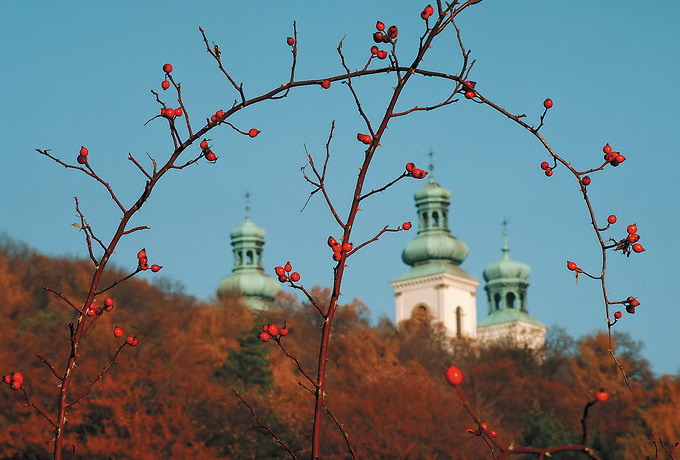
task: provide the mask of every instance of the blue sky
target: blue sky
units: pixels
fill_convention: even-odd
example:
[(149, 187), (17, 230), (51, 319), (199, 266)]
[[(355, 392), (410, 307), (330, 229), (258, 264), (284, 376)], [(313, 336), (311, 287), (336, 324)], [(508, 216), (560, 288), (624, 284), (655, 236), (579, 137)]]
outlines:
[[(213, 2), (139, 2), (7, 2), (0, 18), (0, 92), (3, 165), (0, 169), (0, 231), (50, 255), (86, 256), (83, 238), (75, 227), (74, 195), (98, 235), (107, 240), (120, 217), (101, 186), (34, 153), (43, 147), (71, 162), (82, 144), (90, 149), (90, 161), (128, 204), (138, 196), (145, 181), (126, 156), (144, 161), (147, 153), (161, 162), (172, 151), (165, 121), (143, 124), (159, 111), (150, 89), (160, 90), (163, 63), (170, 61), (195, 125), (218, 109), (230, 107), (236, 96), (204, 49), (198, 26), (221, 47), (224, 61), (250, 97), (276, 87), (289, 77), (290, 52), (285, 40), (297, 20), (299, 47), (297, 77), (302, 80), (342, 74), (336, 48), (340, 38), (350, 67), (364, 67), (376, 19), (399, 26), (398, 56), (410, 63), (424, 26), (419, 14), (425, 4), (380, 1), (316, 2)], [(541, 131), (554, 148), (580, 170), (599, 165), (602, 145), (609, 142), (629, 159), (622, 165), (594, 175), (590, 191), (597, 218), (615, 213), (621, 222), (610, 231), (621, 238), (628, 223), (636, 222), (647, 252), (628, 258), (610, 253), (608, 291), (614, 299), (635, 295), (643, 305), (616, 326), (646, 344), (643, 352), (658, 373), (679, 371), (677, 313), (679, 205), (678, 156), (680, 37), (677, 27), (680, 4), (670, 0), (649, 3), (602, 1), (484, 1), (459, 18), (463, 41), (476, 61), (472, 74), (479, 91), (502, 106), (537, 121), (546, 96), (556, 102)], [(327, 185), (341, 214), (345, 214), (364, 147), (354, 137), (363, 127), (345, 85), (335, 84), (327, 91), (317, 87), (301, 88), (286, 99), (253, 106), (231, 119), (241, 130), (256, 127), (263, 132), (253, 140), (224, 127), (211, 131), (217, 164), (202, 163), (165, 177), (133, 223), (153, 227), (122, 242), (113, 260), (118, 267), (133, 268), (137, 249), (146, 247), (152, 262), (164, 265), (163, 275), (182, 284), (186, 293), (208, 300), (233, 266), (228, 233), (243, 221), (246, 190), (251, 194), (252, 219), (267, 231), (264, 261), (268, 269), (290, 260), (307, 285), (330, 285), (333, 265), (325, 239), (340, 232), (318, 195), (300, 212), (311, 190), (300, 174), (307, 148), (320, 162), (332, 120), (337, 120)], [(503, 219), (507, 219), (511, 256), (530, 265), (529, 311), (547, 326), (558, 324), (575, 336), (606, 329), (599, 285), (584, 278), (576, 284), (564, 264), (569, 258), (587, 270), (598, 271), (598, 245), (575, 180), (561, 167), (548, 180), (538, 166), (547, 157), (538, 142), (520, 127), (487, 108), (464, 100), (445, 108), (392, 121), (370, 171), (367, 185), (374, 188), (397, 176), (409, 160), (425, 167), (433, 150), (436, 181), (453, 192), (450, 219), (453, 234), (468, 244), (471, 252), (462, 267), (480, 280), (485, 266), (501, 257)], [(384, 235), (383, 239), (350, 258), (343, 295), (365, 301), (375, 317), (395, 317), (390, 281), (407, 269), (399, 255), (415, 231)], [(424, 183), (409, 179), (365, 202), (355, 227), (355, 243), (372, 237), (381, 227), (415, 219), (413, 195)], [(461, 64), (455, 36), (449, 31), (438, 38), (423, 66), (456, 74)], [(369, 117), (378, 117), (394, 80), (388, 75), (356, 82)], [(449, 86), (422, 78), (405, 92), (402, 107), (435, 102)], [(481, 285), (477, 297), (480, 318), (487, 313)], [(168, 91), (162, 95), (171, 107), (174, 100)]]

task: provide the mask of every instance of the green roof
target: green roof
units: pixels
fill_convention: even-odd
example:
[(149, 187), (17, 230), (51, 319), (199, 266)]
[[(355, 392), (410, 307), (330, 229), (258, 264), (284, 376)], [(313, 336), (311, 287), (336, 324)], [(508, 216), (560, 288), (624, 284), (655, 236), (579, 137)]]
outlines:
[(457, 265), (450, 263), (444, 263), (430, 262), (413, 267), (398, 277), (391, 281), (392, 283), (429, 276), (447, 273), (451, 275), (478, 283), (478, 280)]
[(544, 328), (546, 327), (539, 321), (528, 313), (516, 308), (508, 308), (500, 310), (496, 310), (479, 322), (478, 323), (478, 327), (486, 327), (501, 324), (515, 322), (522, 322)]

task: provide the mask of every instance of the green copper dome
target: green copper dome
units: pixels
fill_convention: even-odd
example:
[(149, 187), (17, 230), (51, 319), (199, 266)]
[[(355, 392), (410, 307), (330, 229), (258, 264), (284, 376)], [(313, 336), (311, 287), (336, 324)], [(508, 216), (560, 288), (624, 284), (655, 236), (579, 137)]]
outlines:
[(419, 218), (419, 228), (418, 235), (408, 243), (402, 254), (402, 260), (407, 264), (413, 266), (424, 264), (435, 261), (460, 265), (467, 256), (469, 251), (466, 244), (451, 235), (448, 224), (448, 211), (450, 203), (450, 191), (442, 187), (430, 176), (425, 186), (415, 193), (414, 197)]
[(262, 251), (265, 241), (266, 232), (255, 224), (249, 217), (249, 206), (246, 206), (246, 218), (242, 225), (231, 231), (231, 242), (234, 258), (234, 268), (232, 274), (223, 280), (218, 287), (218, 296), (245, 296), (247, 304), (252, 308), (261, 310), (269, 307), (280, 290), (280, 284), (271, 277), (265, 274), (262, 263)]
[(502, 259), (496, 262), (489, 264), (485, 269), (483, 273), (483, 277), (486, 282), (490, 282), (498, 280), (520, 280), (525, 281), (528, 279), (530, 272), (530, 267), (526, 264), (511, 259), (509, 255), (509, 248), (507, 242), (507, 232), (504, 232), (505, 245), (502, 249), (503, 253)]

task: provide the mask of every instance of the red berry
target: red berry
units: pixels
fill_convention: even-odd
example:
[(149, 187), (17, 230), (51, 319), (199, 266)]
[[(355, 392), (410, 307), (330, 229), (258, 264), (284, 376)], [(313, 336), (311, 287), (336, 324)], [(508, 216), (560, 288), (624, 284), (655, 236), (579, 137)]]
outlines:
[(461, 384), (463, 379), (463, 375), (459, 368), (455, 366), (451, 366), (447, 368), (445, 373), (445, 377), (448, 383), (452, 385), (456, 385), (456, 386)]
[(286, 325), (284, 325), (280, 330), (279, 332), (281, 336), (283, 336), (287, 335), (289, 331)]
[(295, 39), (292, 37), (287, 37), (286, 41), (289, 46), (293, 46), (295, 43)]
[(625, 307), (627, 312), (630, 314), (635, 314), (635, 307), (632, 306), (632, 305), (628, 305)]
[(144, 249), (138, 252), (137, 257), (139, 260), (144, 259), (148, 256), (147, 255)]
[(148, 260), (145, 258), (140, 260), (139, 267), (143, 270), (148, 270), (149, 268)]
[(296, 282), (300, 280), (300, 274), (297, 272), (292, 272), (290, 276), (291, 281)]
[(411, 226), (412, 226), (410, 222), (405, 222), (402, 224), (402, 228), (405, 230), (410, 230)]
[(489, 430), (489, 435), (493, 438), (495, 438), (497, 436), (497, 432), (493, 430), (491, 430), (490, 432)]
[(163, 65), (163, 71), (167, 73), (170, 73), (173, 69), (172, 65), (168, 63), (167, 63)]
[(640, 303), (637, 299), (630, 297), (628, 298), (629, 302), (632, 307), (636, 307), (640, 305)]
[(171, 83), (167, 80), (163, 80), (161, 83), (161, 86), (163, 90), (167, 90), (169, 88), (170, 84)]
[(6, 375), (3, 377), (3, 381), (7, 384), (11, 384), (12, 380), (10, 375)]
[(619, 153), (616, 157), (616, 162), (620, 164), (626, 160), (626, 157), (624, 155), (620, 154)]
[(548, 162), (547, 161), (545, 161), (540, 164), (541, 169), (546, 170), (550, 167)]
[(387, 35), (392, 39), (396, 38), (398, 34), (398, 28), (394, 25), (393, 25), (389, 27), (387, 31)]
[(572, 271), (574, 271), (578, 268), (576, 263), (571, 261), (568, 261), (567, 264), (567, 268)]
[(548, 109), (552, 107), (553, 105), (553, 101), (549, 98), (547, 99), (545, 99), (543, 104), (546, 109)]
[(428, 15), (432, 15), (434, 13), (434, 9), (431, 5), (427, 5), (424, 10)]
[(375, 43), (380, 43), (383, 41), (384, 35), (382, 32), (375, 32), (373, 35), (373, 39)]
[(385, 27), (384, 23), (380, 22), (382, 21), (377, 21), (376, 25), (376, 29), (380, 31), (383, 31)]
[(267, 332), (268, 332), (270, 336), (276, 336), (278, 333), (278, 327), (274, 324), (270, 324), (269, 326), (268, 324), (268, 328)]
[(330, 88), (331, 84), (331, 83), (328, 79), (322, 81), (321, 86), (325, 89), (326, 89)]
[(216, 117), (218, 118), (222, 118), (224, 114), (223, 110), (219, 109), (221, 110), (218, 110), (215, 114)]
[(200, 144), (201, 149), (207, 149), (209, 146), (207, 140), (202, 140)]
[(270, 334), (267, 332), (261, 332), (259, 335), (259, 340), (263, 342), (267, 342), (270, 338)]
[(13, 381), (11, 384), (11, 388), (15, 390), (17, 390), (21, 387), (21, 383), (19, 382)]
[(371, 136), (366, 134), (358, 133), (357, 135), (357, 139), (361, 142), (368, 145), (369, 144), (373, 141), (372, 140)]
[(260, 132), (259, 130), (255, 128), (251, 128), (248, 133), (248, 135), (252, 138), (256, 137)]
[(211, 122), (215, 123), (218, 119), (219, 118), (215, 115), (212, 115), (211, 118)]
[(279, 277), (278, 275), (278, 280), (282, 283), (284, 283), (288, 281), (288, 277), (284, 275), (280, 275)]
[(591, 178), (588, 176), (584, 176), (582, 180), (583, 185), (586, 186), (590, 185), (591, 181)]
[(174, 118), (175, 114), (175, 110), (171, 108), (167, 108), (166, 107), (164, 116), (169, 119), (170, 119)]
[(545, 175), (549, 177), (553, 175), (553, 171), (552, 169), (548, 169), (546, 170), (545, 171)]
[(176, 116), (181, 116), (183, 112), (181, 108), (177, 108), (176, 110), (175, 108), (175, 112), (174, 110)]
[(379, 59), (385, 59), (387, 56), (387, 52), (384, 50), (379, 50), (377, 53), (378, 60)]
[(629, 242), (630, 243), (637, 243), (635, 242), (639, 241), (640, 237), (638, 234), (634, 233), (635, 234), (629, 234), (627, 238), (627, 239)]
[(337, 241), (333, 243), (332, 248), (335, 253), (338, 253), (342, 251), (342, 245), (338, 242)]
[(134, 347), (134, 343), (136, 339), (134, 336), (129, 336), (126, 338), (126, 342), (130, 345), (133, 345)]
[(408, 162), (405, 167), (406, 171), (411, 172), (415, 169), (416, 169), (416, 165), (412, 162)]
[(609, 215), (611, 216), (608, 216), (607, 220), (609, 224), (613, 224), (616, 223), (617, 219), (618, 218), (614, 215)]
[(205, 158), (209, 161), (214, 162), (217, 160), (217, 157), (215, 153), (211, 151), (210, 151), (205, 154)]
[(334, 252), (333, 256), (332, 257), (334, 261), (340, 261), (342, 256), (341, 255), (339, 252)]
[(483, 431), (487, 431), (488, 427), (487, 423), (483, 422), (480, 423), (480, 427)]
[(286, 272), (290, 272), (292, 269), (292, 264), (291, 266), (290, 262), (287, 262), (284, 267), (284, 268)]
[(285, 271), (283, 267), (282, 266), (279, 266), (275, 267), (275, 273), (279, 276), (285, 275)]
[(413, 177), (419, 179), (426, 177), (427, 173), (426, 171), (419, 169), (414, 169), (414, 171), (412, 173)]
[(603, 152), (606, 154), (608, 154), (612, 152), (612, 147), (607, 143), (603, 148)]
[(90, 307), (87, 312), (87, 316), (90, 317), (95, 315), (95, 309), (94, 309), (91, 307)]
[(104, 305), (107, 306), (112, 306), (113, 304), (114, 303), (112, 298), (110, 297), (106, 297), (104, 300)]
[(79, 152), (81, 156), (87, 157), (89, 153), (88, 149), (83, 146), (81, 146), (81, 148)]
[(601, 388), (600, 390), (595, 392), (594, 394), (595, 398), (598, 402), (606, 402), (609, 398), (609, 394), (605, 390)]
[(376, 55), (378, 53), (379, 49), (376, 45), (373, 45), (370, 50), (372, 55)]
[(353, 246), (352, 243), (346, 242), (345, 241), (342, 245), (342, 250), (346, 252), (350, 252), (351, 251)]
[(23, 377), (19, 372), (13, 372), (11, 375), (13, 383), (14, 382), (18, 382), (19, 384), (23, 383), (24, 378)]
[(87, 157), (82, 155), (78, 155), (77, 160), (77, 161), (79, 164), (83, 164), (87, 163)]
[(114, 329), (113, 334), (116, 338), (120, 338), (123, 334), (124, 333), (122, 329), (119, 327), (117, 325)]
[(614, 318), (616, 319), (620, 319), (622, 316), (622, 315), (621, 311), (616, 311), (614, 314)]
[(150, 268), (152, 272), (157, 272), (161, 270), (162, 266), (156, 264), (152, 264)]
[(629, 234), (633, 234), (637, 233), (637, 228), (636, 224), (632, 224), (627, 227), (627, 231)]
[(337, 245), (337, 240), (331, 236), (330, 235), (327, 241), (327, 245), (328, 243), (329, 247), (333, 247), (336, 243)]
[(467, 91), (464, 96), (468, 99), (473, 99), (475, 97), (475, 93), (472, 91)]

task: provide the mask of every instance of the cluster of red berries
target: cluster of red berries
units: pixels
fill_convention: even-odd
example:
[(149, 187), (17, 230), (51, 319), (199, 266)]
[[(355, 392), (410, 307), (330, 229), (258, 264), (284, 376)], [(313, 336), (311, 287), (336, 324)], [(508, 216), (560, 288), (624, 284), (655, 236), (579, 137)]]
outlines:
[(432, 6), (431, 5), (427, 5), (421, 13), (421, 17), (422, 19), (427, 20), (434, 12), (434, 10)]
[(544, 100), (543, 104), (545, 109), (549, 109), (553, 107), (553, 103), (552, 99), (548, 98)]
[(292, 282), (296, 282), (300, 280), (300, 274), (297, 272), (291, 272), (293, 266), (288, 262), (283, 266), (279, 266), (275, 267), (275, 272), (278, 276), (278, 280), (282, 283), (284, 283), (290, 280)]
[(212, 151), (209, 145), (207, 139), (206, 141), (205, 139), (200, 142), (200, 146), (202, 150), (202, 152), (206, 159), (211, 162), (216, 162), (217, 158), (216, 154)]
[(553, 175), (553, 167), (552, 169), (547, 161), (543, 161), (540, 166), (544, 171), (546, 176), (550, 177), (551, 176)]
[(464, 94), (467, 99), (473, 99), (475, 96), (475, 92), (474, 88), (476, 84), (476, 82), (467, 80), (463, 83), (463, 87), (462, 90)]
[(640, 305), (640, 303), (638, 300), (631, 296), (630, 296), (622, 303), (626, 306), (626, 311), (631, 314), (634, 314), (636, 310), (636, 307)]
[(275, 324), (271, 323), (263, 326), (263, 330), (259, 334), (259, 340), (263, 342), (267, 342), (270, 338), (274, 338), (276, 340), (280, 340), (280, 338), (288, 334), (289, 331), (285, 322), (284, 321), (284, 325), (279, 329)]
[(409, 175), (417, 179), (421, 179), (427, 176), (428, 172), (417, 168), (415, 164), (412, 162), (410, 162), (406, 164), (405, 168), (408, 174)]
[(170, 84), (170, 83), (167, 79), (167, 75), (171, 72), (173, 68), (171, 64), (167, 63), (163, 65), (163, 70), (166, 74), (166, 78), (161, 82), (161, 86), (163, 90), (167, 90), (169, 88)]
[(110, 297), (106, 297), (104, 300), (104, 307), (100, 306), (96, 307), (94, 305), (90, 305), (87, 312), (87, 316), (101, 316), (105, 312), (111, 311), (114, 307), (114, 300)]
[[(128, 336), (126, 339), (126, 343), (132, 346), (134, 346), (138, 345), (139, 341), (135, 336)], [(123, 336), (124, 334), (123, 329), (118, 326), (116, 326), (113, 331), (113, 333), (114, 337), (119, 338)]]
[(632, 224), (627, 227), (628, 236), (622, 240), (617, 243), (615, 250), (620, 250), (629, 257), (631, 250), (636, 253), (640, 253), (644, 251), (644, 247), (639, 243), (640, 236), (637, 232), (637, 224)]
[(138, 265), (139, 269), (144, 270), (151, 269), (152, 272), (159, 272), (162, 266), (155, 264), (149, 266), (147, 255), (145, 249), (143, 249), (138, 252), (137, 256), (138, 260)]
[(361, 133), (358, 133), (357, 136), (357, 140), (365, 144), (371, 144), (373, 139), (372, 138), (370, 135)]
[[(376, 27), (377, 31), (373, 35), (373, 39), (375, 43), (392, 43), (398, 34), (398, 28), (394, 25), (390, 26), (386, 31), (385, 26), (383, 22), (377, 20)], [(371, 54), (381, 59), (385, 59), (387, 57), (387, 53), (385, 50), (381, 50), (376, 46), (371, 46)]]
[(337, 241), (333, 236), (329, 236), (327, 243), (330, 248), (334, 251), (332, 257), (334, 261), (340, 261), (343, 253), (349, 253), (353, 247), (352, 243), (348, 242), (341, 243)]
[(212, 115), (210, 119), (212, 123), (216, 123), (218, 120), (222, 118), (224, 114), (223, 110), (219, 109), (221, 110), (215, 111), (217, 112), (213, 115)]
[(609, 393), (602, 388), (598, 389), (600, 390), (594, 392), (595, 401), (600, 402), (606, 402), (609, 398)]
[(165, 107), (161, 109), (160, 114), (161, 116), (166, 118), (171, 121), (178, 116), (182, 116), (183, 112), (181, 108), (174, 109), (170, 107), (166, 108)]
[(617, 166), (626, 160), (626, 157), (616, 151), (613, 151), (612, 147), (607, 143), (603, 148), (604, 156), (604, 160), (609, 163), (613, 166)]
[(491, 438), (495, 438), (497, 436), (497, 432), (494, 430), (489, 430), (488, 428), (488, 424), (482, 421), (477, 429), (468, 429), (467, 431), (472, 434), (476, 436), (481, 436), (485, 434), (491, 437)]
[(13, 373), (3, 376), (3, 382), (9, 385), (12, 389), (16, 390), (20, 389), (23, 382), (23, 375), (18, 372), (11, 372)]
[(87, 163), (87, 157), (89, 153), (88, 149), (82, 145), (77, 158), (77, 162), (80, 164), (84, 164)]

